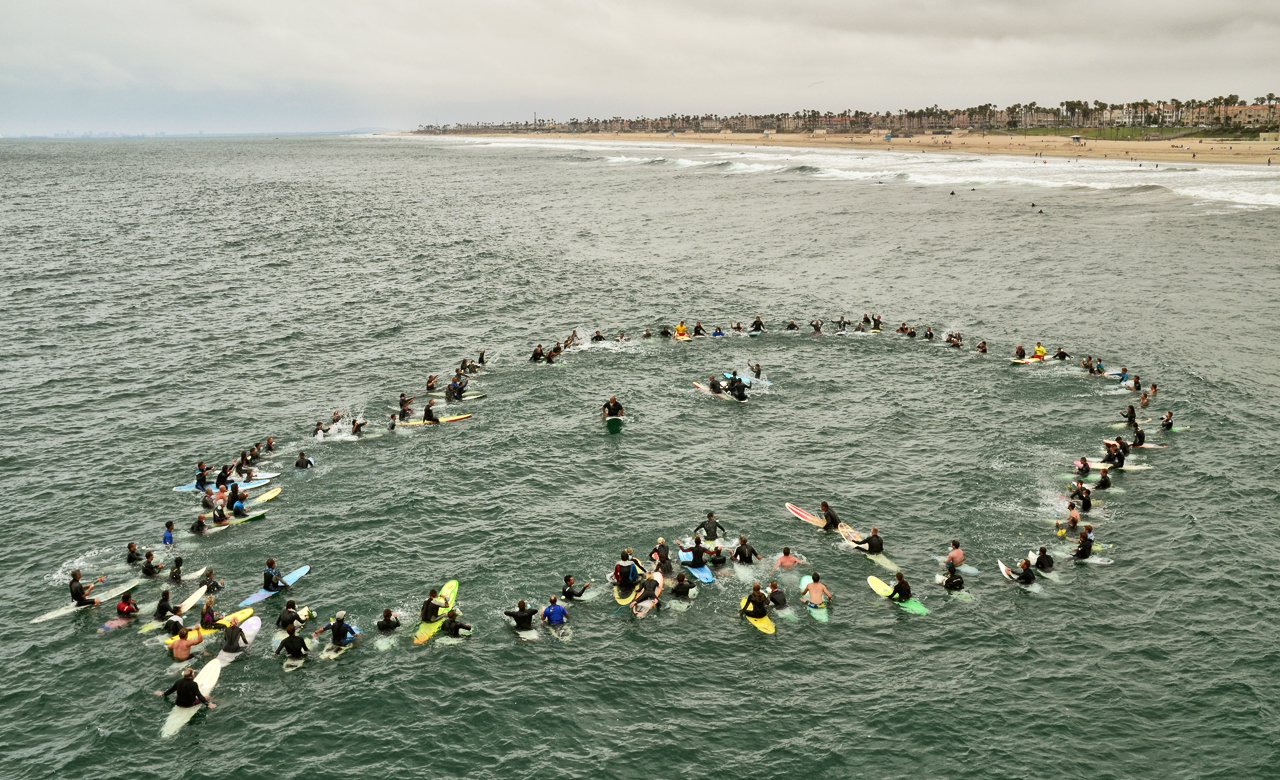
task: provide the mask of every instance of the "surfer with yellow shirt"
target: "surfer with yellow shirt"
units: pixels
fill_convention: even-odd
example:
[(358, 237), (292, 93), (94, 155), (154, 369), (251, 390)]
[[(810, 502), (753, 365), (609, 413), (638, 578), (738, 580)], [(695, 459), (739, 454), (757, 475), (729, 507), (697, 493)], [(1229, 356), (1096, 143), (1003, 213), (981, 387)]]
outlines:
[(675, 335), (678, 337), (683, 337), (688, 336), (688, 329), (684, 321), (681, 321), (675, 328)]
[(1033, 357), (1041, 360), (1045, 359), (1047, 355), (1047, 351), (1040, 342), (1037, 342), (1034, 350)]

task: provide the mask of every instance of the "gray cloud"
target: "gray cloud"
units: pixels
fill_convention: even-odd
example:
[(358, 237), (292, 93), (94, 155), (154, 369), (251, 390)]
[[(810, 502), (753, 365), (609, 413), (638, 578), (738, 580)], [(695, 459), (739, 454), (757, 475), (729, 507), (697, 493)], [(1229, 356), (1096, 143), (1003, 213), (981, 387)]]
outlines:
[(23, 2), (0, 0), (0, 134), (93, 130), (147, 132), (307, 130), (531, 117), (533, 112), (557, 118), (857, 108), (874, 111), (925, 106), (961, 107), (985, 102), (1158, 99), (1237, 93), (1248, 98), (1280, 89), (1280, 3), (1101, 0), (1061, 3), (991, 0), (901, 0), (884, 4), (867, 0), (655, 0), (645, 3), (550, 0), (452, 2), (392, 0), (377, 3), (281, 2)]

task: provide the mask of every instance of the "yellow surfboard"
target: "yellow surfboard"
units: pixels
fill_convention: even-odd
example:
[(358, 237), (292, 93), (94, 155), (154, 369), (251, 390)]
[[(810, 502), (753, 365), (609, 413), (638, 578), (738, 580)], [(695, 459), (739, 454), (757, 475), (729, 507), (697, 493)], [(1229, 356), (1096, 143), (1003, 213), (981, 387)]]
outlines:
[(414, 644), (422, 644), (426, 642), (436, 633), (440, 630), (445, 619), (444, 614), (455, 607), (459, 584), (457, 580), (450, 580), (438, 591), (438, 597), (443, 599), (446, 603), (446, 607), (441, 612), (441, 617), (432, 623), (420, 622), (414, 637)]
[[(221, 631), (228, 625), (231, 618), (236, 618), (238, 622), (242, 623), (254, 614), (253, 608), (246, 608), (224, 617), (215, 623), (214, 627), (210, 629), (197, 627), (194, 629), (200, 631), (203, 636), (207, 636)], [(177, 637), (170, 637), (165, 640), (165, 646), (170, 645)]]
[[(762, 632), (766, 634), (774, 634), (776, 629), (775, 625), (769, 617), (755, 618), (744, 615), (750, 623)], [(740, 607), (745, 607), (747, 603), (747, 599), (745, 596), (740, 603)]]

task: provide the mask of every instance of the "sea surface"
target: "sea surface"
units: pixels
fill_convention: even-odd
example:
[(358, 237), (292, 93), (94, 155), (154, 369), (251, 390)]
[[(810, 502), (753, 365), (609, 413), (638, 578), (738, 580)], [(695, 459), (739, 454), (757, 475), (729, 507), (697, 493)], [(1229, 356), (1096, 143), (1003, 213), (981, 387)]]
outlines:
[[(1280, 169), (889, 153), (486, 139), (292, 138), (0, 142), (0, 397), (6, 432), (0, 439), (1, 773), (7, 778), (400, 777), (1275, 778), (1280, 738), (1276, 602)], [(345, 656), (284, 674), (265, 632), (213, 691), (217, 706), (162, 743), (171, 661), (132, 626), (99, 634), (110, 605), (39, 624), (30, 620), (65, 603), (71, 569), (122, 583), (128, 541), (225, 578), (224, 609), (258, 588), (267, 556), (285, 571), (311, 564), (292, 596), (325, 616), (342, 609), (367, 635)], [(835, 594), (827, 625), (795, 613), (766, 636), (735, 615), (752, 581), (777, 580), (794, 603), (797, 575), (725, 567), (683, 612), (670, 605), (639, 621), (616, 606), (605, 579), (621, 551), (687, 536), (708, 511), (770, 559), (789, 545)], [(1078, 369), (1086, 354), (1160, 385), (1142, 419), (1173, 411), (1179, 434), (1144, 426), (1160, 450), (1144, 450), (1089, 517), (1112, 565), (1058, 564), (1063, 578), (1031, 592), (1001, 579), (997, 567), (1045, 544), (1060, 558), (1068, 546), (1054, 535), (1072, 460), (1096, 456), (1134, 394)], [(267, 518), (198, 542), (186, 534), (195, 499), (171, 488), (190, 481), (198, 459), (220, 464), (270, 434), (279, 444)], [(462, 423), (386, 431), (395, 396), (410, 393), (485, 348), (489, 360)], [(827, 502), (859, 532), (875, 527), (930, 614), (911, 615), (875, 595), (866, 578), (892, 574), (783, 509)], [(502, 611), (555, 594), (569, 573), (601, 597), (571, 608), (572, 641), (518, 641)], [(455, 577), (470, 638), (413, 645), (409, 634), (425, 592)], [(691, 383), (759, 361), (772, 385), (740, 405), (701, 395)], [(724, 327), (759, 315), (770, 332), (680, 343), (638, 337), (682, 320)], [(952, 538), (981, 573), (966, 578), (971, 601), (952, 599), (933, 581)], [(529, 352), (576, 331), (633, 337), (570, 351), (557, 366), (528, 363)], [(807, 322), (877, 312), (888, 325), (880, 335), (809, 336)], [(365, 437), (308, 435), (336, 409), (371, 420)], [(1073, 355), (1066, 364), (1011, 366), (1013, 347), (1040, 342)], [(607, 434), (598, 409), (613, 394), (627, 409), (623, 432)], [(389, 607), (407, 623), (393, 641), (380, 641), (372, 624)], [(932, 344), (891, 333), (903, 321), (939, 334)], [(179, 527), (177, 550), (160, 545), (165, 520)], [(963, 352), (939, 344), (946, 331), (963, 332)], [(318, 467), (295, 473), (291, 461), (304, 449)], [(283, 605), (279, 596), (259, 607), (268, 624)], [(153, 603), (162, 584), (146, 582), (137, 600)]]

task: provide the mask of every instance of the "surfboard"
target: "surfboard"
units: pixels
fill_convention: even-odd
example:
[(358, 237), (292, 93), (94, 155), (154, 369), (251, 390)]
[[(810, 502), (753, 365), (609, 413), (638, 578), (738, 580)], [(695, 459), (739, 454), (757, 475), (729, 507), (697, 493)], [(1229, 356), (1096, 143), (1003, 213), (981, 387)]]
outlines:
[(718, 394), (711, 391), (710, 387), (697, 382), (693, 382), (694, 387), (706, 394), (718, 399), (723, 400), (742, 403), (747, 401), (741, 401), (731, 396), (726, 391)]
[[(804, 602), (808, 613), (816, 620), (824, 623), (829, 622), (829, 614), (827, 606), (825, 603), (820, 607)], [(802, 595), (804, 591), (813, 580), (811, 575), (806, 575), (801, 578), (799, 585), (799, 591)]]
[(817, 517), (813, 515), (793, 504), (788, 503), (784, 506), (796, 517), (820, 528), (825, 527), (825, 519)]
[(1019, 359), (1015, 358), (1010, 360), (1010, 364), (1020, 364), (1043, 363), (1045, 359), (1038, 357), (1030, 357), (1032, 358)]
[(184, 574), (181, 578), (183, 582), (191, 582), (201, 580), (206, 572), (208, 567), (203, 567), (190, 574)]
[(296, 659), (291, 657), (286, 658), (282, 665), (283, 672), (290, 672), (295, 671), (303, 666), (306, 660), (306, 653), (301, 657)]
[(234, 653), (228, 652), (224, 650), (219, 652), (216, 660), (220, 662), (225, 666), (240, 658), (253, 642), (261, 628), (262, 622), (260, 617), (254, 616), (243, 622), (240, 626), (244, 633), (245, 637), (245, 649)]
[[(774, 634), (776, 630), (775, 625), (767, 615), (761, 618), (757, 618), (744, 615), (750, 623), (763, 633), (768, 634)], [(740, 608), (745, 607), (747, 602), (747, 598), (743, 597), (740, 603)]]
[[(263, 588), (251, 595), (237, 605), (240, 607), (246, 607), (264, 600), (284, 591), (283, 589), (274, 591)], [(305, 565), (281, 577), (284, 584), (291, 586), (310, 571), (311, 567), (309, 565)]]
[[(277, 629), (273, 635), (271, 645), (273, 650), (277, 649), (279, 645), (288, 635), (287, 630), (279, 628), (277, 618)], [(299, 617), (304, 623), (315, 616), (313, 612), (309, 607), (305, 605), (297, 610)]]
[(870, 560), (882, 568), (895, 573), (901, 569), (883, 554), (872, 554), (855, 545), (862, 541), (861, 534), (844, 523), (842, 523), (837, 527), (846, 543), (862, 553)]
[[(1145, 443), (1141, 445), (1130, 444), (1130, 449), (1160, 449), (1167, 448), (1169, 445), (1160, 445), (1148, 443)], [(1109, 445), (1115, 445), (1119, 443), (1116, 440), (1104, 439), (1102, 443)]]
[(443, 585), (438, 592), (437, 597), (445, 601), (446, 605), (440, 612), (439, 617), (436, 621), (419, 623), (414, 636), (414, 644), (423, 644), (439, 631), (444, 621), (448, 611), (454, 609), (456, 602), (459, 585), (458, 580), (450, 580)]
[(688, 334), (677, 334), (673, 337), (675, 341), (691, 341), (693, 337)]
[(748, 334), (747, 332), (748, 337), (757, 337), (763, 334), (762, 333), (761, 331), (748, 331)]
[(1091, 556), (1090, 558), (1084, 559), (1072, 559), (1079, 563), (1102, 565), (1110, 565), (1114, 563), (1112, 559), (1101, 557)]
[[(478, 400), (487, 397), (488, 393), (472, 394), (465, 393), (461, 399), (447, 399), (446, 394), (442, 392), (438, 393), (428, 393), (429, 397), (444, 398), (450, 403), (457, 401), (465, 402), (471, 400)], [(407, 423), (397, 423), (400, 424), (409, 424)]]
[[(228, 481), (228, 485), (234, 484), (238, 485), (241, 491), (253, 489), (259, 487), (268, 483), (269, 479), (259, 479), (249, 482)], [(193, 482), (173, 488), (174, 492), (196, 492), (198, 489), (195, 482)], [(213, 483), (206, 483), (206, 487), (213, 487), (216, 494), (217, 486)]]
[[(246, 608), (225, 616), (217, 621), (212, 628), (203, 628), (198, 626), (191, 630), (198, 630), (203, 637), (207, 638), (214, 634), (222, 631), (229, 623), (233, 617), (241, 624), (253, 616), (254, 612), (253, 608)], [(177, 636), (174, 636), (165, 638), (164, 643), (167, 646), (172, 644), (177, 638)]]
[[(1003, 576), (1010, 581), (1016, 581), (1017, 575), (1006, 565), (998, 559), (997, 563)], [(1017, 583), (1030, 592), (1040, 592), (1042, 589), (1039, 584), (1034, 582), (1029, 584)]]
[[(90, 593), (87, 598), (98, 599), (104, 604), (108, 604), (113, 600), (141, 584), (141, 580), (136, 579), (126, 584), (109, 590), (102, 594)], [(40, 623), (72, 613), (79, 609), (93, 606), (92, 604), (78, 605), (73, 603), (44, 614), (33, 619), (31, 623)]]
[[(642, 618), (648, 614), (658, 603), (657, 599), (647, 599), (642, 602), (632, 601), (631, 606), (632, 612), (638, 618)], [(654, 571), (654, 580), (659, 584), (656, 593), (660, 598), (663, 589), (664, 579), (661, 571)]]
[(182, 602), (179, 606), (180, 614), (184, 616), (196, 605), (205, 594), (207, 587), (202, 585)]
[(692, 561), (692, 553), (688, 553), (681, 551), (678, 554), (679, 559), (686, 569), (691, 573), (700, 581), (704, 583), (711, 583), (714, 579), (713, 574), (708, 566), (693, 567), (688, 564)]
[(540, 640), (540, 634), (536, 628), (525, 631), (517, 630), (514, 633), (523, 641), (536, 641)]
[(1096, 471), (1091, 471), (1088, 475), (1080, 476), (1076, 474), (1059, 474), (1059, 478), (1069, 481), (1073, 481), (1078, 478), (1085, 482), (1095, 482), (1099, 480), (1101, 475)]
[[(1123, 421), (1109, 425), (1109, 428), (1114, 429), (1122, 429), (1131, 425), (1128, 421)], [(1151, 422), (1153, 418), (1144, 418), (1144, 419), (1135, 420), (1138, 425)]]
[[(961, 573), (964, 574), (976, 575), (980, 573), (980, 570), (968, 564), (961, 564), (955, 568)], [(946, 560), (944, 556), (935, 555), (931, 557), (941, 565), (945, 567), (946, 563)]]
[(1190, 430), (1192, 426), (1175, 426), (1167, 430), (1174, 432), (1178, 432)]
[(347, 643), (341, 646), (336, 646), (331, 643), (320, 652), (319, 658), (325, 660), (334, 660), (347, 652), (356, 642), (361, 633), (360, 629), (356, 626), (352, 624), (348, 624), (352, 630), (353, 634), (349, 639)]
[(261, 504), (271, 500), (278, 496), (282, 491), (282, 487), (277, 487), (246, 503), (246, 506), (253, 506)]
[[(161, 730), (161, 738), (169, 738), (177, 734), (194, 716), (204, 706), (198, 703), (190, 707), (179, 707), (175, 705), (169, 714)], [(202, 695), (208, 698), (219, 680), (222, 664), (215, 658), (203, 667), (194, 679)]]
[(398, 422), (396, 426), (419, 426), (429, 424), (445, 423), (467, 419), (472, 417), (472, 414), (466, 414), (464, 415), (457, 415), (440, 418), (434, 423), (427, 421), (420, 420), (414, 421)]
[(265, 509), (249, 515), (243, 518), (232, 518), (227, 524), (219, 525), (208, 522), (206, 526), (205, 536), (224, 531), (229, 528), (243, 523), (263, 519), (267, 513)]
[(604, 418), (606, 427), (609, 433), (614, 434), (618, 433), (622, 430), (625, 418), (622, 416), (610, 416), (605, 418)]
[[(753, 386), (757, 385), (764, 386), (769, 386), (773, 383), (763, 379), (756, 379), (750, 376), (739, 376), (740, 379), (749, 386)], [(733, 376), (731, 372), (723, 372), (723, 376), (727, 379), (729, 379)]]
[[(963, 590), (958, 591), (946, 591), (950, 597), (960, 600), (970, 600), (973, 598), (972, 594)], [(935, 583), (941, 585), (945, 584), (946, 576), (942, 574), (935, 574)]]
[[(925, 615), (930, 611), (920, 602), (917, 599), (913, 598), (904, 601), (896, 602), (903, 610), (915, 614)], [(874, 576), (867, 577), (868, 585), (881, 597), (888, 598), (892, 591), (892, 587)]]

